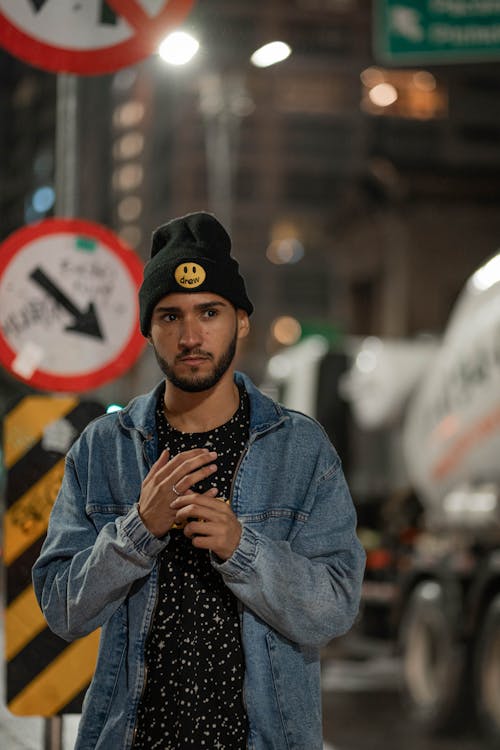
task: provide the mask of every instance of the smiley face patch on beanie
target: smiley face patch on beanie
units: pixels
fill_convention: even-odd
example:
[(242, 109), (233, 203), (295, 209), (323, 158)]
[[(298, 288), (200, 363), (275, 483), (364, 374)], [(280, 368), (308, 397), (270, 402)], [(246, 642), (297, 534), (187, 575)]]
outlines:
[(192, 289), (201, 285), (206, 280), (206, 273), (204, 269), (200, 264), (189, 262), (187, 263), (182, 263), (175, 269), (174, 276), (175, 280), (179, 286), (185, 289)]

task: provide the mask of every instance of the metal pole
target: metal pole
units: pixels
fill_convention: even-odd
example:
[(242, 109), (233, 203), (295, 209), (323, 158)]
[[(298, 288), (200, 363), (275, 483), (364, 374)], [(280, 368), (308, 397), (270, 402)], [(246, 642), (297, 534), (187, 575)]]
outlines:
[(56, 207), (58, 216), (72, 218), (77, 216), (79, 195), (78, 182), (78, 76), (64, 73), (57, 76), (56, 146), (55, 180), (56, 192)]
[(238, 148), (238, 140), (241, 118), (248, 114), (247, 108), (252, 105), (245, 88), (243, 77), (239, 75), (231, 76), (213, 72), (202, 76), (199, 83), (200, 97), (200, 107), (205, 123), (205, 135), (209, 208), (216, 214), (230, 231), (233, 215), (233, 180), (235, 172)]
[[(72, 218), (77, 217), (78, 203), (78, 82), (77, 76), (63, 73), (57, 76), (56, 128), (55, 139), (55, 174), (56, 212), (57, 216)], [(61, 715), (45, 718), (44, 727), (44, 750), (63, 750), (63, 719)]]
[(62, 738), (63, 718), (61, 715), (45, 718), (44, 735), (44, 750), (62, 750), (63, 746)]

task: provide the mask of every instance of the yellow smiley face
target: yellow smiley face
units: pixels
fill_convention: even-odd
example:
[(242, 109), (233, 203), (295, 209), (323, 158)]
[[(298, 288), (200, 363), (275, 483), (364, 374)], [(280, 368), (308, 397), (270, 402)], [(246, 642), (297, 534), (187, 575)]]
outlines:
[(174, 275), (176, 281), (178, 285), (185, 289), (195, 288), (201, 285), (204, 281), (206, 277), (206, 273), (202, 266), (192, 262), (187, 262), (179, 265), (176, 269)]

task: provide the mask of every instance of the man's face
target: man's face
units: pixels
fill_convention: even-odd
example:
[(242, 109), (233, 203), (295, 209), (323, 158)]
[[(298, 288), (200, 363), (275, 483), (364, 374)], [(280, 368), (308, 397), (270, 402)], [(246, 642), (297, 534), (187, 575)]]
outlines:
[(181, 390), (191, 392), (199, 392), (207, 390), (215, 386), (230, 368), (234, 359), (238, 339), (247, 335), (249, 327), (248, 316), (243, 310), (236, 310), (230, 302), (217, 294), (203, 292), (190, 294), (182, 293), (172, 293), (160, 300), (154, 309), (152, 317), (150, 339), (159, 365), (169, 382)]

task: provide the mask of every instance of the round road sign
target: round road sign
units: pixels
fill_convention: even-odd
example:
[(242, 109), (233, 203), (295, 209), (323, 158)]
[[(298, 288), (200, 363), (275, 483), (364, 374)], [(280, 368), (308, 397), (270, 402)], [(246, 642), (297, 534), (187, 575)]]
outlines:
[(145, 343), (138, 326), (138, 289), (142, 281), (142, 263), (133, 251), (108, 229), (88, 221), (58, 218), (45, 220), (16, 231), (0, 247), (0, 363), (16, 377), (36, 388), (53, 391), (78, 392), (92, 389), (123, 374), (139, 356)]
[(97, 74), (111, 72), (123, 67), (131, 65), (148, 56), (153, 52), (169, 28), (178, 26), (191, 9), (195, 0), (86, 0), (79, 2), (58, 0), (0, 0), (0, 44), (17, 57), (31, 64), (53, 72), (68, 72), (80, 74)]

